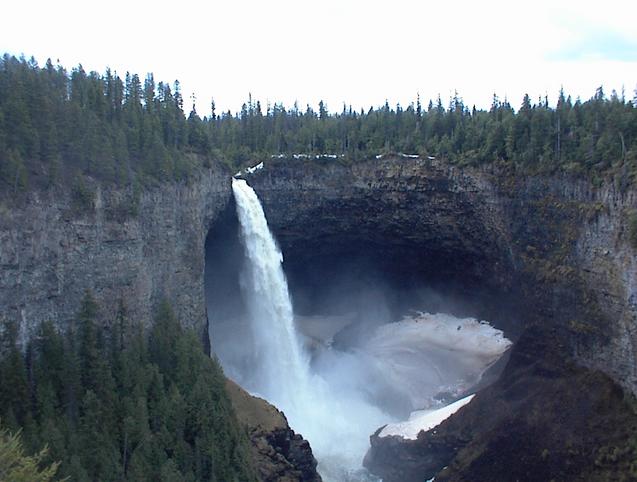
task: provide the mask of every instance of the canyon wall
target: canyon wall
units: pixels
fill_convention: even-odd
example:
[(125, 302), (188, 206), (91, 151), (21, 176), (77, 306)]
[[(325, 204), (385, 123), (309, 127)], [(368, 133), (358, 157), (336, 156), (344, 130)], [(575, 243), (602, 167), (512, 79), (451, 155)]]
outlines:
[[(594, 188), (590, 181), (562, 175), (532, 176), (502, 168), (460, 169), (434, 160), (397, 156), (355, 164), (280, 161), (248, 178), (262, 199), (270, 223), (286, 255), (286, 272), (303, 280), (312, 271), (330, 274), (329, 266), (363, 254), (402, 286), (409, 287), (414, 278), (448, 291), (471, 303), (468, 313), (488, 319), (517, 341), (499, 380), (479, 392), (471, 403), (431, 431), (421, 432), (416, 440), (373, 434), (364, 465), (387, 482), (436, 479), (453, 481), (530, 480), (619, 480), (637, 475), (633, 462), (637, 454), (634, 438), (637, 422), (635, 407), (618, 385), (637, 394), (635, 251), (631, 241), (637, 199), (633, 190), (622, 190), (612, 182)], [(321, 289), (319, 278), (309, 289)]]
[(85, 292), (90, 289), (100, 305), (103, 320), (113, 320), (121, 302), (130, 320), (147, 325), (153, 318), (155, 309), (162, 299), (168, 299), (179, 319), (202, 332), (206, 329), (203, 277), (204, 267), (204, 242), (210, 225), (225, 206), (230, 195), (230, 181), (226, 173), (209, 169), (187, 183), (164, 184), (147, 189), (134, 200), (123, 190), (96, 187), (93, 206), (77, 206), (69, 191), (35, 193), (18, 208), (1, 209), (0, 217), (0, 316), (18, 323), (22, 340), (32, 335), (42, 321), (50, 320), (65, 331), (73, 321)]
[[(460, 296), (479, 300), (479, 312), (515, 337), (529, 324), (538, 323), (559, 328), (571, 351), (587, 366), (601, 369), (632, 391), (637, 393), (636, 332), (637, 295), (635, 250), (629, 243), (629, 219), (637, 208), (635, 190), (622, 191), (612, 184), (594, 188), (589, 182), (562, 176), (529, 176), (497, 169), (458, 168), (439, 161), (397, 155), (350, 164), (334, 160), (272, 159), (265, 168), (246, 176), (261, 198), (269, 222), (282, 246), (289, 275), (365, 255), (402, 285), (418, 280), (455, 287)], [(0, 316), (18, 322), (22, 336), (27, 338), (43, 320), (51, 319), (64, 329), (72, 321), (86, 289), (90, 289), (104, 308), (104, 318), (111, 318), (121, 299), (130, 319), (148, 324), (160, 299), (169, 299), (181, 320), (205, 331), (204, 244), (209, 230), (230, 201), (230, 176), (218, 170), (207, 170), (187, 183), (165, 184), (142, 191), (134, 213), (121, 217), (116, 209), (127, 200), (125, 192), (97, 187), (94, 208), (78, 212), (69, 193), (36, 193), (21, 208), (0, 208)]]
[(478, 299), (477, 314), (491, 320), (515, 339), (526, 326), (536, 324), (556, 329), (567, 351), (588, 367), (601, 369), (632, 392), (637, 394), (637, 365), (635, 355), (637, 321), (636, 252), (629, 242), (629, 220), (637, 206), (635, 190), (622, 191), (612, 183), (594, 189), (590, 181), (562, 175), (532, 176), (499, 168), (459, 168), (440, 161), (397, 155), (351, 164), (336, 161), (274, 160), (265, 168), (247, 176), (262, 200), (270, 224), (282, 246), (289, 275), (312, 268), (320, 269), (331, 259), (344, 261), (364, 252), (387, 273), (407, 282), (409, 277), (456, 288), (461, 297)]
[[(409, 457), (442, 440), (429, 472), (450, 464), (453, 475), (448, 480), (459, 480), (485, 466), (484, 481), (492, 477), (493, 447), (511, 445), (507, 438), (512, 433), (520, 440), (543, 440), (533, 432), (560, 420), (559, 410), (574, 409), (584, 400), (592, 413), (622, 414), (611, 423), (593, 416), (589, 433), (610, 434), (604, 441), (607, 453), (580, 443), (578, 455), (612, 467), (611, 456), (626, 437), (633, 420), (630, 409), (611, 381), (594, 370), (600, 370), (633, 393), (637, 393), (637, 260), (630, 240), (637, 208), (637, 193), (610, 182), (594, 188), (590, 181), (562, 175), (529, 176), (503, 167), (461, 168), (436, 160), (394, 155), (351, 164), (335, 159), (271, 159), (265, 168), (245, 176), (261, 198), (268, 221), (282, 247), (286, 272), (292, 281), (305, 280), (309, 290), (319, 289), (337, 268), (359, 258), (370, 262), (398, 287), (408, 289), (423, 283), (450, 290), (467, 303), (467, 313), (488, 319), (514, 339), (523, 336), (500, 380), (441, 427), (437, 441), (425, 438), (408, 448), (374, 438), (377, 459), (407, 457), (399, 467), (387, 461), (382, 468), (398, 480), (408, 480), (406, 471), (423, 462)], [(207, 343), (204, 288), (205, 240), (224, 228), (231, 198), (229, 174), (210, 169), (183, 183), (169, 183), (145, 189), (137, 198), (127, 191), (96, 186), (93, 205), (80, 207), (69, 191), (37, 192), (11, 208), (0, 205), (0, 317), (17, 322), (23, 342), (35, 333), (41, 321), (52, 320), (63, 330), (71, 326), (87, 288), (101, 304), (103, 320), (111, 320), (122, 305), (130, 319), (148, 325), (160, 300), (168, 299), (180, 320), (197, 329)], [(283, 466), (260, 461), (264, 480), (282, 470), (315, 472), (312, 454), (301, 439), (284, 427), (285, 438), (255, 430), (253, 442), (258, 457), (275, 457), (279, 446), (292, 450)], [(545, 464), (547, 449), (537, 444), (526, 448), (531, 465), (520, 465), (520, 470)], [(576, 428), (562, 430), (549, 448), (564, 458), (558, 442), (572, 436), (578, 441)], [(599, 397), (580, 396), (579, 386), (605, 387)], [(515, 434), (506, 428), (521, 421), (519, 409), (528, 415)], [(495, 403), (499, 406), (496, 417), (487, 417)]]

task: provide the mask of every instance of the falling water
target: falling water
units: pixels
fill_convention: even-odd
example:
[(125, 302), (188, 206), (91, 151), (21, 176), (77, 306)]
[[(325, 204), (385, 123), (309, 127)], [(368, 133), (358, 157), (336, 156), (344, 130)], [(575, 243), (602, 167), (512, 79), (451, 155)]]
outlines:
[(352, 397), (346, 390), (334, 391), (320, 375), (310, 373), (309, 358), (303, 349), (295, 328), (293, 311), (286, 280), (282, 267), (282, 254), (269, 230), (263, 210), (254, 190), (244, 180), (233, 179), (232, 184), (246, 260), (241, 282), (243, 296), (248, 305), (252, 335), (253, 356), (248, 368), (249, 374), (244, 381), (252, 392), (264, 397), (284, 412), (291, 426), (307, 438), (319, 463), (318, 468), (325, 482), (363, 481), (372, 480), (361, 466), (362, 458), (368, 446), (368, 435), (388, 419), (379, 409), (362, 402), (358, 394)]
[(362, 459), (369, 445), (368, 438), (377, 428), (395, 420), (377, 402), (389, 393), (396, 393), (406, 400), (414, 400), (414, 409), (428, 406), (424, 401), (438, 392), (460, 390), (464, 379), (477, 378), (507, 347), (509, 342), (501, 337), (501, 332), (473, 319), (462, 320), (446, 315), (420, 314), (417, 318), (381, 326), (354, 351), (344, 352), (328, 348), (314, 355), (312, 367), (295, 328), (294, 315), (282, 264), (282, 255), (268, 227), (264, 212), (256, 193), (244, 180), (233, 179), (232, 184), (246, 261), (241, 276), (241, 291), (248, 308), (251, 339), (243, 336), (232, 349), (248, 358), (232, 370), (242, 385), (253, 393), (265, 398), (284, 412), (291, 426), (308, 440), (319, 463), (318, 468), (325, 482), (376, 481), (361, 466)]
[(303, 355), (294, 325), (293, 311), (286, 280), (282, 267), (282, 254), (269, 229), (262, 207), (254, 190), (243, 180), (233, 178), (232, 184), (247, 262), (242, 277), (242, 286), (248, 306), (255, 349), (253, 367), (258, 371), (252, 378), (258, 381), (253, 388), (266, 398), (284, 409), (295, 410), (300, 395), (308, 383), (309, 371), (307, 359)]

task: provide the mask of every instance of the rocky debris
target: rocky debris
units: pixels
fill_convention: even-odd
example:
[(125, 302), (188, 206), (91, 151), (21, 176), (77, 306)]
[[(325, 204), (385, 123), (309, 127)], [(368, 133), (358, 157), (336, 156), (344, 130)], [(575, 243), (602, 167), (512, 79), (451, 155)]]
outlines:
[(606, 375), (579, 366), (564, 357), (564, 347), (553, 343), (558, 338), (555, 333), (532, 327), (525, 332), (513, 349), (509, 363), (498, 381), (478, 394), (471, 403), (431, 430), (419, 433), (417, 440), (405, 440), (399, 437), (379, 437), (380, 430), (371, 437), (371, 448), (365, 459), (365, 466), (386, 482), (406, 482), (427, 480), (435, 476), (436, 481), (473, 481), (516, 480), (521, 481), (554, 480), (629, 480), (637, 476), (637, 468), (634, 463), (637, 452), (637, 416), (634, 403), (624, 395), (622, 389)]
[(379, 477), (385, 482), (421, 482), (435, 476), (453, 456), (455, 452), (453, 446), (444, 440), (434, 439), (424, 440), (419, 436), (417, 440), (406, 439), (396, 436), (379, 437), (383, 427), (380, 427), (370, 438), (371, 446), (363, 461), (363, 465), (373, 474)]
[(226, 386), (238, 419), (246, 427), (251, 443), (254, 463), (259, 479), (263, 482), (320, 482), (321, 478), (316, 470), (317, 462), (312, 453), (310, 445), (300, 434), (296, 434), (289, 426), (284, 415), (273, 406), (264, 400), (250, 395), (229, 379)]

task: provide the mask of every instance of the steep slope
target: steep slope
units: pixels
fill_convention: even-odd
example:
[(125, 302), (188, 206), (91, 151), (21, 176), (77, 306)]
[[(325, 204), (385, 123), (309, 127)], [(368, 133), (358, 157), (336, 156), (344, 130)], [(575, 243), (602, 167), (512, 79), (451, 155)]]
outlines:
[(294, 482), (298, 481), (313, 482), (320, 482), (321, 478), (316, 471), (317, 462), (314, 458), (308, 442), (290, 428), (284, 415), (272, 405), (260, 398), (251, 396), (235, 383), (228, 379), (226, 388), (238, 418), (246, 429), (252, 443), (253, 456), (259, 479), (264, 482)]
[(95, 194), (94, 206), (78, 207), (70, 192), (34, 192), (24, 207), (0, 210), (0, 302), (2, 318), (18, 322), (23, 340), (29, 337), (43, 320), (51, 320), (65, 331), (78, 309), (85, 290), (90, 289), (99, 303), (109, 308), (111, 316), (119, 308), (109, 300), (120, 300), (131, 319), (147, 324), (151, 321), (156, 307), (163, 298), (169, 300), (179, 319), (186, 320), (203, 333), (206, 329), (203, 279), (205, 238), (209, 227), (226, 204), (230, 194), (230, 183), (227, 174), (209, 169), (187, 184), (164, 184), (146, 191), (133, 200), (127, 190), (93, 187)]
[(637, 418), (634, 407), (611, 379), (600, 372), (579, 367), (571, 360), (564, 360), (564, 353), (545, 341), (555, 334), (534, 328), (525, 332), (514, 349), (506, 369), (498, 381), (477, 394), (471, 403), (433, 429), (419, 434), (416, 440), (380, 436), (380, 430), (371, 437), (371, 448), (364, 463), (386, 482), (420, 481), (432, 478), (445, 481), (542, 480), (632, 480), (637, 474), (634, 462), (637, 452)]

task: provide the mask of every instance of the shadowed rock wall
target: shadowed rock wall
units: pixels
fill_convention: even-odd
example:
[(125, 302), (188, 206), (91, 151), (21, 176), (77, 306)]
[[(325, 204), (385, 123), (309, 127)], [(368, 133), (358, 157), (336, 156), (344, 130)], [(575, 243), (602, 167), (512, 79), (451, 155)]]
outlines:
[(384, 274), (397, 280), (397, 285), (407, 287), (415, 280), (449, 288), (468, 301), (477, 300), (475, 314), (489, 319), (516, 338), (526, 326), (538, 324), (556, 329), (569, 351), (585, 365), (602, 370), (637, 394), (637, 364), (634, 352), (637, 345), (637, 314), (636, 256), (628, 240), (629, 216), (637, 207), (635, 191), (621, 191), (611, 184), (595, 189), (586, 181), (564, 176), (529, 176), (503, 170), (461, 169), (439, 161), (390, 156), (349, 165), (335, 161), (273, 160), (266, 168), (247, 176), (262, 200), (269, 222), (282, 246), (288, 278), (306, 281), (310, 291), (319, 289), (322, 280), (328, 279), (331, 269), (359, 256), (371, 260)]

